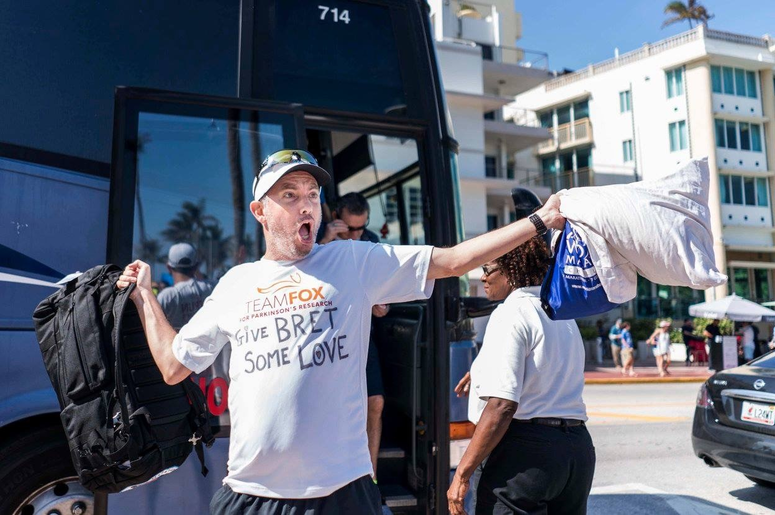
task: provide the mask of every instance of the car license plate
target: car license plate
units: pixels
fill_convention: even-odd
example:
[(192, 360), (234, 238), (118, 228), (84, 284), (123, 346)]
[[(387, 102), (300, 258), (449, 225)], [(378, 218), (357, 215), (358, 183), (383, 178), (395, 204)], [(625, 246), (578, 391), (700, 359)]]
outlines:
[(742, 408), (741, 419), (745, 421), (758, 424), (771, 426), (775, 425), (775, 405), (767, 405), (743, 401)]

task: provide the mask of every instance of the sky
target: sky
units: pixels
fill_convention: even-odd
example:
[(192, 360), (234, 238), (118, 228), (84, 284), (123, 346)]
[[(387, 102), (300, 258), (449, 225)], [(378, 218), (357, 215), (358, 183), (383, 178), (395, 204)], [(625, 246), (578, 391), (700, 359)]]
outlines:
[[(587, 0), (583, 2), (576, 0), (515, 0), (515, 9), (522, 14), (522, 38), (516, 42), (517, 46), (530, 50), (542, 51), (549, 54), (549, 66), (551, 70), (576, 69), (613, 57), (616, 46), (623, 53), (636, 49), (646, 42), (652, 43), (689, 29), (687, 22), (673, 24), (663, 29), (661, 25), (666, 17), (663, 13), (667, 0)], [(709, 23), (709, 28), (754, 36), (761, 36), (768, 33), (775, 37), (775, 0), (707, 0), (699, 2), (715, 17)]]

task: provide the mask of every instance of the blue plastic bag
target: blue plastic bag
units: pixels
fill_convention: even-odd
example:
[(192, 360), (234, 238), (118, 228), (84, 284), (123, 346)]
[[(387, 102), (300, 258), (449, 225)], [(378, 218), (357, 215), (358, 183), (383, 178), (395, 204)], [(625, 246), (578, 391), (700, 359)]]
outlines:
[(595, 315), (608, 311), (619, 305), (610, 302), (598, 276), (587, 246), (580, 233), (576, 231), (570, 223), (566, 221), (565, 229), (559, 239), (553, 262), (550, 267), (541, 287), (541, 297), (543, 308), (552, 320), (566, 320)]

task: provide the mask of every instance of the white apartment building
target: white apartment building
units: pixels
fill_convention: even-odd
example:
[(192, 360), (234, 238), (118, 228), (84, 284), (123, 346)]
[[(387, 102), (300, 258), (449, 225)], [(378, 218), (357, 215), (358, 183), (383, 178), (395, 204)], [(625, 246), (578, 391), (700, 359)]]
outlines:
[[(511, 222), (514, 217), (514, 208), (510, 193), (512, 188), (517, 186), (515, 160), (516, 153), (533, 147), (550, 136), (549, 129), (540, 125), (533, 115), (513, 108), (504, 113), (504, 107), (513, 102), (515, 96), (540, 84), (553, 76), (548, 69), (548, 58), (545, 53), (528, 51), (514, 46), (521, 35), (521, 17), (514, 9), (513, 0), (489, 0), (482, 2), (447, 0), (429, 0), (439, 63), (455, 138), (459, 144), (459, 166), (463, 220), (466, 239)], [(470, 273), (472, 295), (482, 295), (478, 272)]]
[[(551, 80), (517, 96), (515, 107), (532, 112), (537, 120), (551, 132), (551, 138), (516, 156), (517, 181), (532, 186), (542, 198), (564, 187), (605, 184), (663, 177), (684, 160), (708, 156), (711, 173), (710, 206), (717, 266), (730, 274), (729, 284), (706, 292), (705, 299), (721, 298), (731, 292), (759, 302), (775, 299), (775, 228), (773, 218), (775, 167), (775, 40), (729, 33), (700, 27)], [(687, 305), (703, 299), (700, 291), (656, 285), (641, 279), (633, 314), (643, 316), (683, 316)]]

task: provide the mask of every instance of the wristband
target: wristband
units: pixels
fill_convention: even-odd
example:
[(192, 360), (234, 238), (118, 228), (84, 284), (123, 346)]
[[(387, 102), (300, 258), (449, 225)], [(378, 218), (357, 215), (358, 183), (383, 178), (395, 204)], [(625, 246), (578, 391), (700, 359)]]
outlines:
[(548, 229), (541, 219), (536, 213), (530, 215), (528, 219), (536, 228), (538, 236), (542, 236), (546, 234)]

